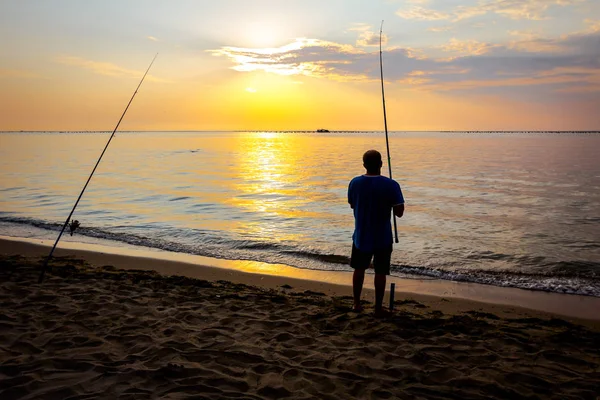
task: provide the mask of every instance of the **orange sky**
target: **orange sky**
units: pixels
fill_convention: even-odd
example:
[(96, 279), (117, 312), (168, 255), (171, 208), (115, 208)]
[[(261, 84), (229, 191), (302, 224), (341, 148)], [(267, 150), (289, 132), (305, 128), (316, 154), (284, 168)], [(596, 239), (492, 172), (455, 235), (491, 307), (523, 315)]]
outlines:
[(257, 1), (252, 3), (230, 0), (208, 7), (205, 2), (182, 2), (175, 7), (158, 1), (121, 3), (114, 1), (80, 3), (64, 0), (53, 2), (3, 2), (0, 9), (7, 22), (0, 27), (1, 62), (0, 75), (0, 130), (112, 130), (154, 53), (160, 54), (121, 126), (122, 130), (313, 130), (319, 128), (342, 130), (382, 130), (383, 124), (379, 75), (378, 30), (381, 19), (385, 19), (384, 62), (389, 130), (517, 130), (521, 129), (600, 130), (600, 57), (600, 4), (591, 0), (466, 1), (460, 8), (439, 0), (421, 1), (374, 2), (368, 12), (360, 1), (296, 2)]

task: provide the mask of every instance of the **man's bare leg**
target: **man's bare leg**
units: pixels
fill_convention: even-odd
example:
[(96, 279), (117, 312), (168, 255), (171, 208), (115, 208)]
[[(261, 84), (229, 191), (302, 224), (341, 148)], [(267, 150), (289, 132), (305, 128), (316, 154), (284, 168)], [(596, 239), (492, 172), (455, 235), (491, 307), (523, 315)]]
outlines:
[(385, 292), (386, 282), (386, 274), (375, 274), (374, 282), (375, 290), (375, 312), (376, 316), (385, 316), (389, 315), (389, 311), (383, 309), (383, 300)]
[[(363, 308), (360, 301), (364, 280), (366, 270), (355, 269), (353, 276), (353, 284), (354, 306), (354, 311), (361, 312)], [(384, 285), (385, 288), (385, 282)]]

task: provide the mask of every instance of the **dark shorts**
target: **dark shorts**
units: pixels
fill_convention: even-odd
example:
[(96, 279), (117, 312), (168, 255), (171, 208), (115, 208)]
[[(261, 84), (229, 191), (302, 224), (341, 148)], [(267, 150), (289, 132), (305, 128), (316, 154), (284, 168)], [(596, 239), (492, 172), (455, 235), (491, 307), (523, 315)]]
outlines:
[(391, 260), (392, 246), (388, 248), (371, 252), (363, 252), (360, 250), (353, 244), (350, 264), (353, 269), (366, 270), (369, 266), (373, 258), (373, 263), (376, 274), (390, 275), (390, 264)]

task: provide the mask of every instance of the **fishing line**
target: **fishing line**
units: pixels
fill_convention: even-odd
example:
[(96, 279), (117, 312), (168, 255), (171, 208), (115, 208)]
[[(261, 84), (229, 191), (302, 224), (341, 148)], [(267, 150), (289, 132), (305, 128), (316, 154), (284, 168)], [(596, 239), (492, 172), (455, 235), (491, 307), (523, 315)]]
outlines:
[(42, 284), (46, 270), (59, 241), (67, 226), (70, 226), (71, 235), (79, 225), (78, 220), (71, 221), (72, 216), (90, 181), (115, 134), (128, 109), (149, 71), (158, 55), (157, 52), (143, 76), (120, 118), (113, 131), (108, 141), (94, 167), (73, 207), (62, 228), (48, 256), (45, 261), (40, 274), (38, 282)]
[[(390, 152), (389, 144), (387, 123), (386, 108), (385, 100), (384, 83), (383, 71), (382, 50), (382, 35), (383, 25), (384, 21), (382, 20), (380, 31), (380, 62), (381, 84), (383, 107), (384, 122), (386, 142), (389, 172), (389, 176), (392, 180), (392, 172)], [(393, 220), (394, 224), (395, 244), (399, 242), (398, 237), (396, 217), (392, 211)]]

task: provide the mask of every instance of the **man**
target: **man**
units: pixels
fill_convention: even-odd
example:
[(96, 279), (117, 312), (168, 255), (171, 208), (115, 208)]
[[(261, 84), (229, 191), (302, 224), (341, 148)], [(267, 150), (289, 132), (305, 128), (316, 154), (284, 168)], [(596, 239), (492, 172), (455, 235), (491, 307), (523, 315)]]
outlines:
[(392, 314), (382, 306), (386, 283), (386, 278), (390, 273), (390, 263), (393, 241), (391, 223), (391, 210), (399, 218), (403, 216), (404, 210), (404, 198), (399, 184), (395, 181), (381, 175), (382, 160), (380, 152), (374, 150), (370, 150), (363, 154), (363, 165), (366, 170), (366, 174), (352, 179), (348, 189), (348, 201), (354, 213), (355, 225), (351, 258), (351, 266), (354, 270), (353, 281), (354, 309), (357, 313), (362, 311), (360, 300), (366, 270), (369, 266), (372, 258), (375, 271), (374, 283), (376, 300), (375, 305), (375, 317), (385, 317)]

